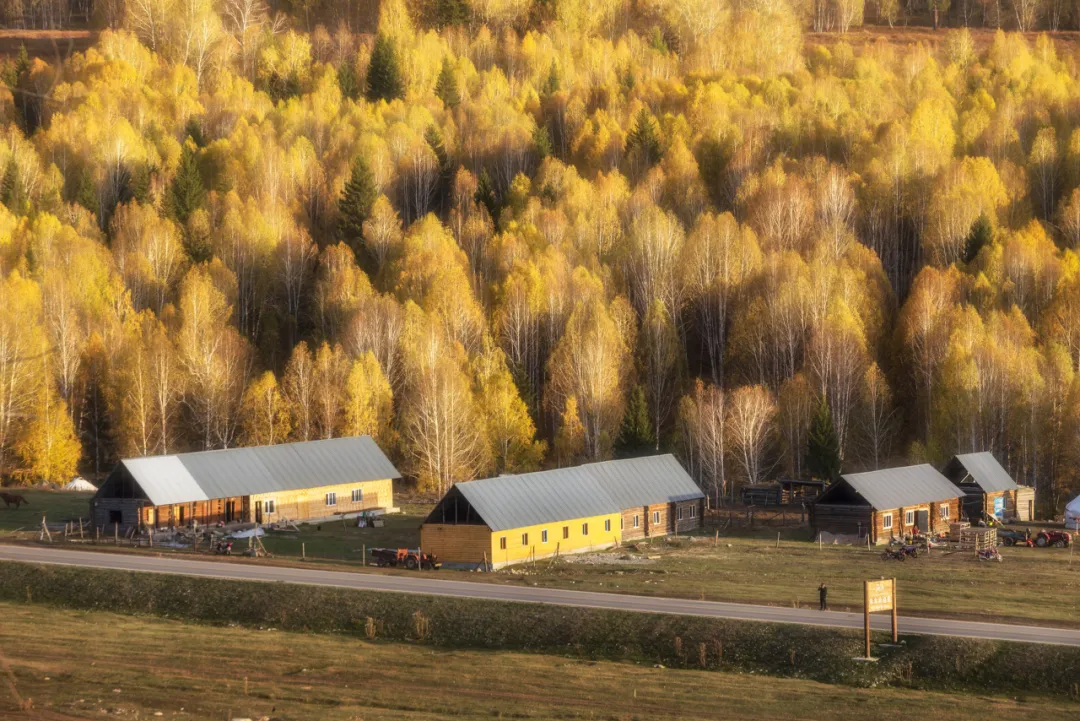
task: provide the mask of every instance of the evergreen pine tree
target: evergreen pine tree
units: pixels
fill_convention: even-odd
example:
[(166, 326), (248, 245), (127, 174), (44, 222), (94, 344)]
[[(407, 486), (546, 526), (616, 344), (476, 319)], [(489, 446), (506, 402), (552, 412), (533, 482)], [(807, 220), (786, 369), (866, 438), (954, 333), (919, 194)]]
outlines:
[(832, 482), (838, 478), (841, 470), (840, 448), (839, 441), (827, 402), (823, 398), (812, 420), (808, 432), (805, 464), (812, 477)]
[(339, 231), (356, 249), (362, 236), (362, 226), (369, 216), (371, 208), (378, 194), (373, 175), (365, 159), (359, 155), (353, 161), (350, 179), (345, 184), (339, 203)]
[(546, 124), (537, 125), (532, 137), (537, 156), (541, 159), (548, 157), (553, 154), (553, 146), (550, 132)]
[(358, 98), (360, 89), (359, 82), (353, 63), (346, 61), (337, 70), (337, 75), (339, 87), (343, 97), (354, 100)]
[(436, 95), (440, 98), (446, 107), (451, 108), (456, 108), (460, 103), (460, 91), (455, 73), (448, 58), (444, 57), (435, 88)]
[(499, 204), (495, 192), (494, 183), (486, 168), (481, 170), (477, 183), (477, 188), (474, 195), (475, 202), (484, 205), (493, 221), (497, 223), (498, 219)]
[(15, 196), (18, 169), (15, 159), (12, 157), (7, 164), (0, 186), (0, 202), (14, 212), (18, 212), (13, 206), (17, 200)]
[(456, 26), (463, 25), (468, 21), (469, 15), (469, 10), (465, 0), (437, 0), (435, 11), (435, 23), (440, 29), (449, 26)]
[(548, 75), (542, 88), (542, 95), (549, 96), (555, 94), (561, 89), (561, 80), (558, 67), (557, 62), (553, 60), (550, 67)]
[(439, 162), (439, 178), (436, 193), (436, 205), (441, 211), (448, 197), (453, 180), (453, 174), (449, 157), (440, 132), (435, 125), (430, 125), (425, 133), (425, 140), (434, 153)]
[(632, 389), (629, 397), (629, 401), (623, 421), (620, 437), (620, 442), (624, 449), (630, 451), (639, 450), (651, 446), (655, 443), (647, 400), (644, 388), (640, 385), (635, 385)]
[(366, 81), (366, 97), (372, 101), (382, 100), (389, 101), (402, 97), (404, 93), (404, 85), (395, 49), (391, 40), (380, 34), (376, 39), (369, 64)]
[(976, 258), (980, 250), (992, 240), (993, 234), (993, 230), (992, 225), (989, 219), (985, 214), (981, 214), (978, 219), (974, 222), (966, 239), (963, 260), (964, 263), (970, 263)]
[(628, 134), (626, 144), (627, 152), (636, 150), (641, 160), (647, 169), (658, 162), (662, 154), (662, 147), (659, 130), (653, 117), (645, 107), (638, 112), (634, 129)]
[(203, 206), (205, 199), (206, 191), (198, 165), (194, 143), (189, 137), (189, 142), (185, 143), (177, 172), (169, 189), (167, 202), (172, 216), (182, 224), (186, 223), (191, 214)]

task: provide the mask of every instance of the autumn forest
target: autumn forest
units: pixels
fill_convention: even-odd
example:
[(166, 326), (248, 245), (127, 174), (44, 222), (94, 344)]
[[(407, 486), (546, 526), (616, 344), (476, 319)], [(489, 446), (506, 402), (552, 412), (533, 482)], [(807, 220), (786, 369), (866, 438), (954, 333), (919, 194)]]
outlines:
[(1076, 45), (1029, 34), (951, 29), (934, 44), (818, 42), (812, 9), (758, 0), (385, 0), (371, 11), (371, 33), (328, 21), (306, 5), (274, 10), (259, 0), (127, 0), (91, 49), (51, 61), (20, 53), (0, 65), (0, 471), (7, 483), (65, 482), (78, 472), (95, 479), (121, 457), (361, 434), (372, 434), (420, 489), (441, 490), (458, 480), (660, 450), (676, 453), (713, 498), (733, 497), (739, 486), (787, 475), (823, 477), (892, 463), (941, 461), (957, 451), (991, 450), (1053, 510), (1080, 484), (1080, 59)]

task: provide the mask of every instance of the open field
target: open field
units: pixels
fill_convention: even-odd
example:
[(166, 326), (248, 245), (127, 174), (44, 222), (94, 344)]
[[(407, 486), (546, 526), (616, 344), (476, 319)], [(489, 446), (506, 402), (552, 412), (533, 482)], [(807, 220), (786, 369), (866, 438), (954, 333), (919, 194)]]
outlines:
[(84, 29), (74, 30), (36, 30), (0, 29), (0, 56), (12, 56), (17, 55), (21, 46), (25, 46), (30, 57), (38, 57), (53, 63), (65, 59), (74, 52), (84, 52), (97, 40), (98, 32)]
[[(627, 562), (624, 549), (601, 554), (554, 564), (544, 561), (489, 574), (440, 571), (441, 577), (468, 581), (777, 605), (816, 605), (818, 584), (828, 584), (830, 606), (837, 610), (861, 608), (861, 580), (885, 576), (898, 578), (900, 607), (903, 614), (963, 618), (987, 621), (1026, 622), (1080, 627), (1080, 555), (1069, 549), (1003, 548), (1004, 563), (981, 562), (969, 555), (938, 553), (905, 562), (881, 561), (879, 549), (817, 545), (806, 540), (807, 529), (783, 529), (778, 548), (775, 528), (724, 533), (716, 546), (709, 528), (693, 541), (654, 542)], [(425, 504), (403, 504), (403, 514), (387, 516), (384, 528), (357, 528), (349, 522), (302, 526), (299, 534), (269, 534), (263, 541), (276, 558), (258, 562), (291, 564), (300, 558), (302, 543), (310, 562), (358, 570), (364, 546), (416, 546), (419, 542), (418, 528), (430, 507)], [(0, 507), (0, 531), (23, 527), (32, 531), (44, 512), (52, 523), (86, 514), (88, 495), (41, 491), (25, 491), (32, 504), (17, 511)]]
[(838, 719), (891, 718), (900, 707), (908, 715), (962, 720), (999, 716), (1017, 720), (1059, 718), (1076, 712), (1075, 701), (1035, 697), (1012, 699), (885, 688), (855, 689), (799, 680), (715, 672), (661, 669), (644, 665), (576, 660), (551, 655), (441, 650), (406, 644), (372, 643), (333, 636), (206, 626), (96, 612), (88, 613), (0, 603), (0, 716), (13, 719), (142, 718), (203, 719), (272, 716), (291, 719), (471, 719), (512, 717), (534, 719)]
[(6, 532), (12, 532), (21, 529), (28, 531), (39, 528), (42, 516), (46, 516), (49, 523), (60, 523), (81, 517), (88, 520), (89, 508), (89, 501), (94, 494), (86, 492), (73, 492), (16, 488), (3, 488), (5, 492), (21, 495), (28, 501), (30, 505), (23, 505), (18, 509), (11, 507), (7, 508), (0, 504), (0, 537)]

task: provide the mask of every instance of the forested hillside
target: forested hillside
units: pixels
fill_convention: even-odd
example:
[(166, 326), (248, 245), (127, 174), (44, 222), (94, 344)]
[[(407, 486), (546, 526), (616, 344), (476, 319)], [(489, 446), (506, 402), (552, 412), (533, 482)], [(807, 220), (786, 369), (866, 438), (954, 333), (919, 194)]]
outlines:
[(260, 1), (201, 3), (149, 0), (129, 9), (127, 30), (105, 32), (97, 46), (58, 65), (18, 57), (4, 64), (0, 161), (0, 469), (14, 483), (105, 472), (116, 457), (371, 433), (422, 488), (441, 489), (458, 480), (656, 449), (677, 451), (711, 494), (781, 474), (829, 476), (837, 470), (945, 458), (956, 451), (991, 450), (1053, 506), (1076, 481), (1080, 450), (1080, 97), (1076, 57), (1061, 55), (1051, 41), (1000, 33), (979, 53), (967, 30), (951, 31), (940, 49), (803, 45), (796, 13), (781, 2), (720, 7), (704, 0), (384, 1), (374, 37), (270, 15)]

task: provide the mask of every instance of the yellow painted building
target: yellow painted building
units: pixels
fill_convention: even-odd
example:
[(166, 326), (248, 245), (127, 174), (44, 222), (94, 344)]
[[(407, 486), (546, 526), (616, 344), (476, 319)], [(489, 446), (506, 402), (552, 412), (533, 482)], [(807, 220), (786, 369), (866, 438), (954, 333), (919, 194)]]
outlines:
[(289, 490), (252, 494), (249, 501), (249, 520), (259, 523), (271, 523), (285, 519), (302, 522), (358, 513), (367, 510), (389, 508), (393, 506), (391, 478)]
[(624, 507), (633, 508), (699, 503), (702, 493), (672, 456), (657, 456), (639, 459), (629, 459), (455, 484), (440, 501), (421, 527), (421, 548), (446, 563), (500, 568), (520, 562), (616, 547), (623, 541), (622, 520)]

